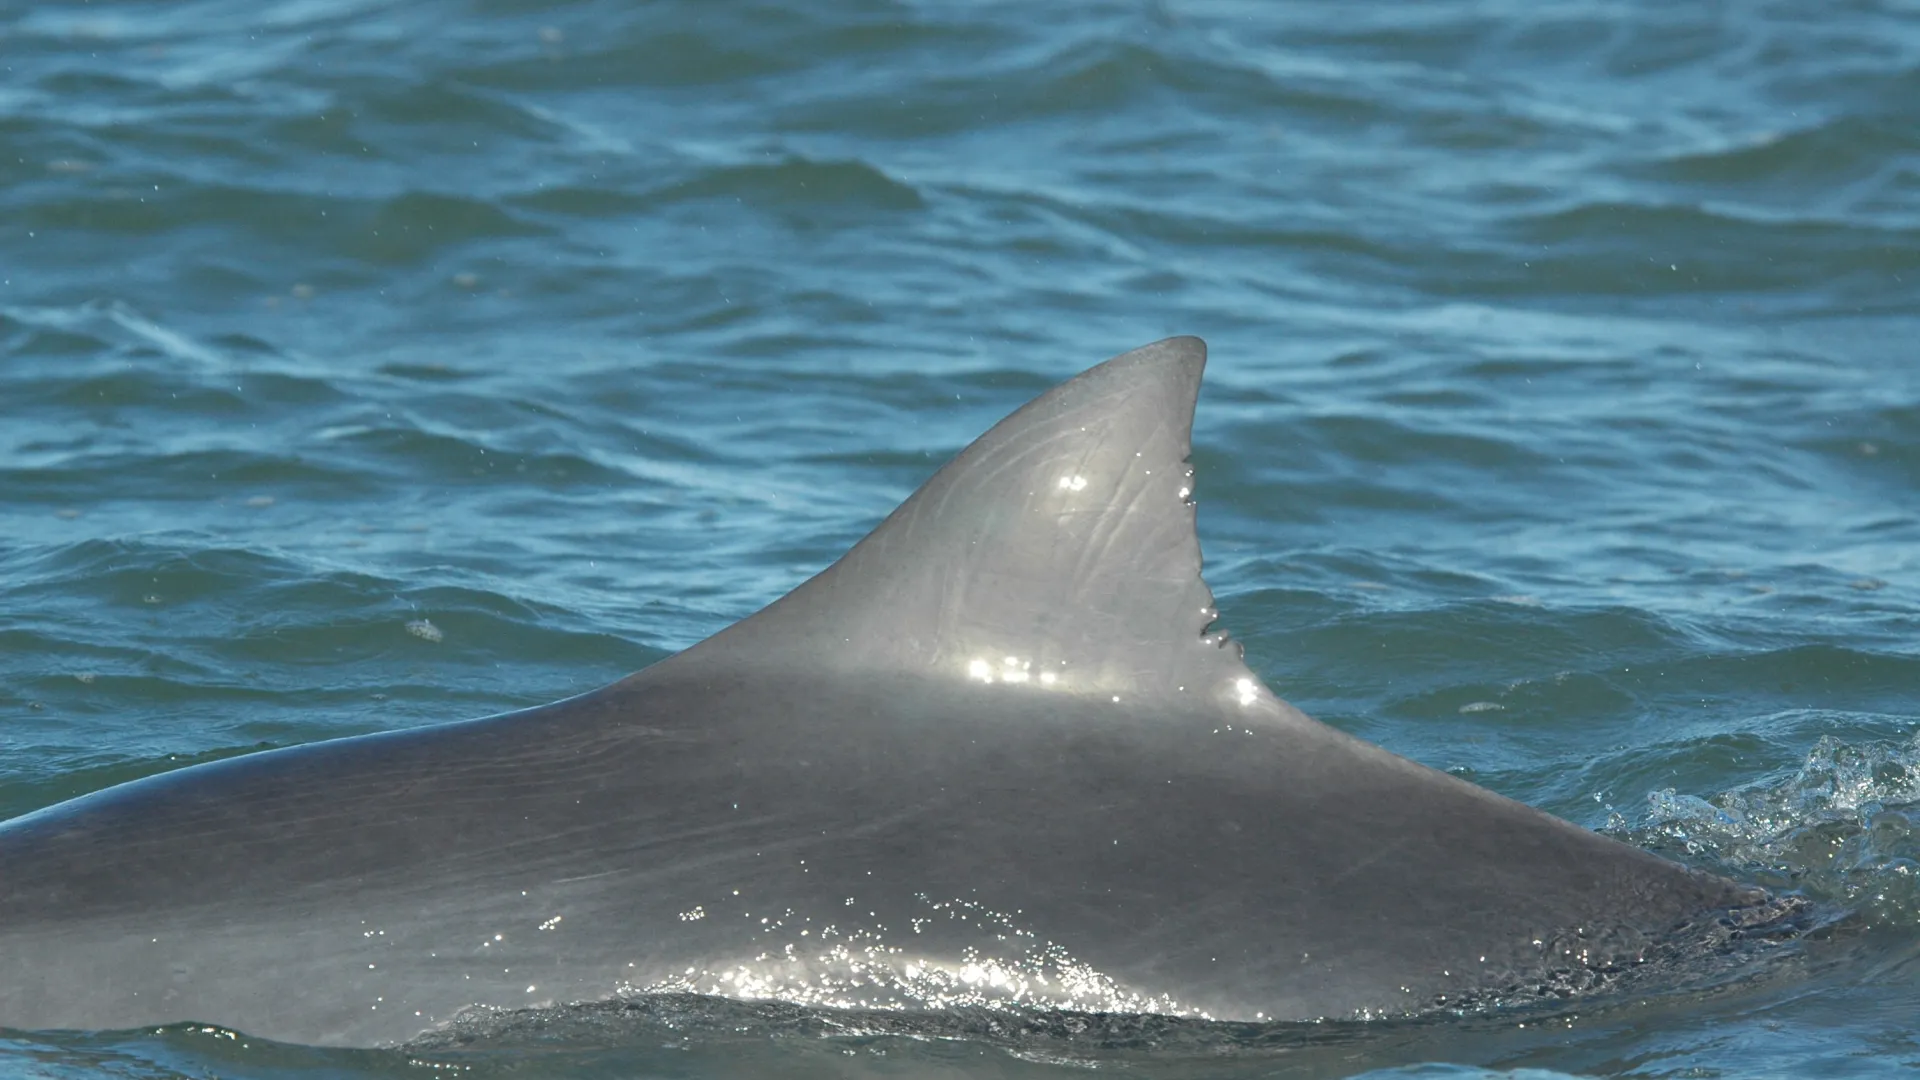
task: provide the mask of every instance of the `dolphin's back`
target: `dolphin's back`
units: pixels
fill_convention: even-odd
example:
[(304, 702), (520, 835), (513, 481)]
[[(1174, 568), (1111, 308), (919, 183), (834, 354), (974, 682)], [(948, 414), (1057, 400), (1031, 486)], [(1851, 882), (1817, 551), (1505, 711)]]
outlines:
[(0, 1026), (110, 1028), (193, 1020), (297, 1042), (366, 1045), (404, 1041), (469, 1009), (544, 1006), (663, 988), (844, 1006), (935, 1008), (974, 1001), (1276, 1020), (1407, 1014), (1633, 964), (1764, 896), (1590, 833), (1322, 726), (1271, 694), (1221, 633), (1198, 568), (1187, 439), (1205, 350), (1193, 339), (1174, 339), (1118, 358), (1043, 396), (978, 440), (833, 567), (754, 617), (611, 688), (523, 713), (250, 755), (149, 778), (0, 824)]
[[(884, 679), (857, 691), (794, 679), (721, 683), (646, 679), (531, 714), (232, 759), (126, 786), (0, 831), (0, 1013), (11, 1027), (116, 1027), (208, 1018), (248, 1032), (300, 1043), (397, 1043), (478, 1003), (501, 1007), (556, 1004), (667, 984), (729, 993), (719, 976), (748, 969), (763, 992), (807, 998), (813, 977), (758, 958), (816, 944), (823, 928), (952, 967), (991, 939), (953, 917), (961, 904), (1068, 955), (1096, 985), (1086, 1007), (1130, 1004), (1228, 1018), (1304, 1019), (1421, 1011), (1470, 994), (1499, 994), (1564, 971), (1633, 963), (1692, 919), (1756, 899), (1748, 892), (1592, 834), (1283, 712), (1223, 731), (1204, 712), (1141, 717), (1107, 703), (1016, 703), (987, 719), (943, 688)], [(1006, 964), (1042, 971), (1024, 945)], [(904, 978), (888, 1005), (917, 1005)], [(795, 696), (835, 709), (795, 708)]]

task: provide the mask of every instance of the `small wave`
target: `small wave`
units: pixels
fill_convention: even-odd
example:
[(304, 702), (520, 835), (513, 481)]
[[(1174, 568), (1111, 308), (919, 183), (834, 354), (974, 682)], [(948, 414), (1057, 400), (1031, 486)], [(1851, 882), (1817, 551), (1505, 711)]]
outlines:
[(366, 261), (387, 264), (424, 261), (451, 248), (475, 241), (543, 234), (544, 229), (511, 214), (486, 199), (415, 190), (384, 201), (340, 221), (345, 250)]
[(113, 349), (123, 352), (147, 351), (200, 368), (222, 369), (231, 366), (220, 350), (162, 323), (154, 321), (123, 301), (93, 300), (67, 306), (22, 307), (16, 306), (0, 307), (0, 329), (18, 328), (24, 332), (57, 335), (57, 339), (71, 346), (87, 346), (86, 351), (97, 352)]
[[(595, 14), (590, 22), (570, 32), (565, 25), (528, 23), (512, 54), (478, 63), (462, 58), (453, 66), (463, 81), (526, 93), (591, 86), (601, 89), (620, 88), (696, 87), (748, 81), (792, 71), (814, 58), (788, 39), (768, 35), (766, 22), (788, 25), (798, 9), (783, 9), (776, 15), (750, 4), (711, 10), (706, 23), (697, 28), (674, 24), (671, 18), (644, 6), (622, 19), (618, 12)], [(542, 10), (543, 23), (562, 12)]]
[(1920, 153), (1920, 141), (1911, 124), (1865, 116), (1845, 115), (1816, 125), (1783, 132), (1770, 131), (1669, 157), (1644, 169), (1655, 178), (1691, 184), (1706, 184), (1753, 189), (1781, 188), (1782, 193), (1802, 197), (1809, 188), (1849, 184), (1893, 173), (1902, 154)]
[(77, 492), (85, 492), (85, 505), (96, 506), (122, 500), (138, 503), (236, 499), (244, 497), (251, 508), (265, 508), (280, 500), (257, 494), (261, 491), (299, 492), (303, 499), (316, 502), (362, 496), (374, 488), (365, 473), (307, 456), (249, 450), (212, 448), (165, 453), (113, 450), (60, 454), (60, 461), (22, 468), (0, 467), (0, 485), (16, 498), (57, 505), (75, 503)]
[(925, 204), (916, 189), (859, 160), (819, 161), (793, 155), (770, 163), (736, 164), (707, 169), (695, 176), (652, 192), (651, 201), (663, 203), (730, 197), (752, 207), (771, 210), (817, 209), (839, 205), (862, 211), (909, 211), (923, 208)]
[(1901, 521), (1909, 527), (1914, 523), (1912, 495), (1920, 490), (1920, 404), (1901, 403), (1849, 409), (1831, 418), (1826, 428), (1813, 437), (1797, 440), (1799, 446), (1821, 454), (1848, 474), (1885, 487), (1891, 497), (1886, 508), (1887, 522)]
[[(1616, 295), (1671, 296), (1678, 293), (1768, 291), (1805, 292), (1809, 279), (1821, 279), (1833, 286), (1856, 281), (1858, 288), (1879, 290), (1920, 271), (1920, 232), (1891, 226), (1870, 226), (1860, 222), (1677, 203), (1598, 202), (1517, 218), (1508, 228), (1517, 246), (1537, 254), (1527, 263), (1533, 278), (1551, 277), (1557, 289)], [(1781, 251), (1794, 252), (1792, 260), (1777, 257)]]
[(391, 266), (422, 262), (460, 246), (478, 241), (544, 235), (546, 228), (517, 216), (489, 199), (422, 189), (369, 198), (330, 197), (289, 190), (192, 181), (152, 172), (119, 177), (115, 183), (34, 202), (22, 215), (27, 223), (45, 229), (120, 236), (183, 235), (199, 229), (230, 229), (257, 240), (264, 231), (314, 249), (325, 249), (362, 263)]
[(548, 488), (584, 486), (616, 487), (628, 481), (624, 473), (580, 455), (562, 450), (518, 451), (493, 445), (476, 434), (425, 431), (412, 427), (366, 425), (340, 429), (333, 440), (353, 446), (365, 465), (382, 460), (413, 478), (443, 483), (495, 483), (504, 478)]

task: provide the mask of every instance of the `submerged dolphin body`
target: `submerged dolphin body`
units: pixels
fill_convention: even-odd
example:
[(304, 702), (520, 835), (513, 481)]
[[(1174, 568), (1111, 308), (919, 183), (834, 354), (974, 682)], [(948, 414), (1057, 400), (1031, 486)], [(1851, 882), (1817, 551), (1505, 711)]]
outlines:
[(1220, 633), (1201, 569), (1186, 459), (1205, 346), (1177, 337), (1116, 357), (1040, 397), (979, 438), (838, 562), (755, 616), (608, 688), (521, 713), (252, 754), (131, 782), (0, 824), (0, 1027), (99, 1029), (198, 1020), (301, 1044), (379, 1045), (405, 1041), (472, 1008), (537, 1008), (662, 989), (851, 1006), (925, 1008), (984, 1002), (1273, 1020), (1399, 1015), (1573, 982), (1699, 935), (1766, 896), (1612, 841), (1320, 725), (1271, 694)]

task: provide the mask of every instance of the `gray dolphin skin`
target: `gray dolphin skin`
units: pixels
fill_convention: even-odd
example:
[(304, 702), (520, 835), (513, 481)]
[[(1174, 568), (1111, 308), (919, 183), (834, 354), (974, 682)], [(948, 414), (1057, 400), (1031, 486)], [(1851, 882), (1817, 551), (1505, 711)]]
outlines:
[(1177, 337), (1123, 354), (1038, 397), (972, 444), (835, 564), (757, 614), (608, 688), (524, 712), (257, 753), (148, 777), (0, 824), (0, 1027), (110, 1029), (193, 1021), (298, 1044), (397, 1045), (460, 1017), (672, 991), (845, 1007), (937, 1010), (979, 1004), (1273, 1021), (1417, 1015), (1628, 967), (1768, 905), (1766, 893), (1658, 859), (1321, 725), (1273, 695), (1220, 632), (1195, 533), (1188, 443), (1206, 347)]

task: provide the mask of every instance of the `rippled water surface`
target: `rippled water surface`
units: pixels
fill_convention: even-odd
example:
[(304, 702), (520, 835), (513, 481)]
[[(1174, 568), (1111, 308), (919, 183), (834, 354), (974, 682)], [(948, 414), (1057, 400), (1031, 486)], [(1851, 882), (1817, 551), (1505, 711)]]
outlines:
[(1142, 1075), (1478, 1076), (1481, 1069), (1631, 1076), (1901, 1075), (1920, 1065), (1920, 94), (1920, 9), (1911, 4), (1110, 3), (288, 2), (0, 4), (0, 818), (197, 759), (536, 704), (615, 679), (744, 616), (836, 557), (956, 449), (1033, 394), (1106, 356), (1171, 333), (1203, 334), (1214, 350), (1195, 431), (1202, 539), (1225, 621), (1278, 692), (1346, 731), (1614, 835), (1850, 913), (1763, 980), (1710, 993), (1638, 999), (1559, 1018), (1200, 1033), (1147, 1020), (1090, 1031), (1035, 1023), (953, 1040), (903, 1026), (680, 1003), (410, 1053), (318, 1053), (202, 1031), (0, 1037), (0, 1073), (41, 1077), (538, 1075), (1077, 1075), (1086, 1063)]

